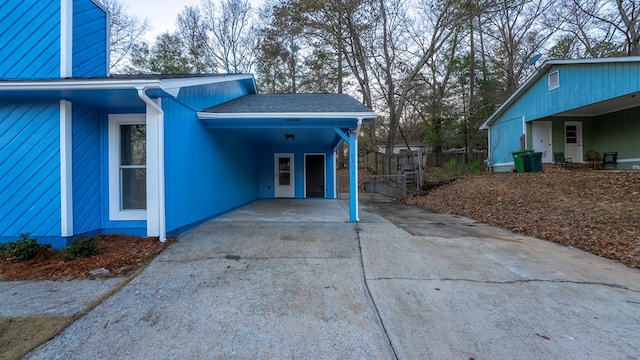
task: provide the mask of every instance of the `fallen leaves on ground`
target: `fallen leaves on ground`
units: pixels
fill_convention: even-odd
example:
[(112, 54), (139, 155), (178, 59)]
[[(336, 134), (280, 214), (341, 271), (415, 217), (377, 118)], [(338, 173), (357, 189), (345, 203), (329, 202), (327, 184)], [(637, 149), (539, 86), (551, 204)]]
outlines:
[(64, 261), (58, 251), (49, 251), (31, 260), (17, 263), (13, 263), (10, 259), (0, 259), (0, 280), (68, 280), (89, 278), (88, 272), (95, 269), (105, 268), (115, 275), (127, 275), (147, 263), (168, 246), (173, 240), (162, 243), (156, 238), (152, 238), (117, 235), (100, 235), (96, 237), (98, 246), (99, 254), (91, 257), (75, 259), (70, 261)]
[(526, 235), (582, 249), (603, 257), (617, 260), (630, 267), (640, 268), (640, 171), (595, 171), (587, 169), (570, 171), (551, 168), (542, 173), (484, 173), (465, 176), (430, 191), (425, 196), (412, 196), (404, 198), (402, 202), (438, 212), (460, 215)]

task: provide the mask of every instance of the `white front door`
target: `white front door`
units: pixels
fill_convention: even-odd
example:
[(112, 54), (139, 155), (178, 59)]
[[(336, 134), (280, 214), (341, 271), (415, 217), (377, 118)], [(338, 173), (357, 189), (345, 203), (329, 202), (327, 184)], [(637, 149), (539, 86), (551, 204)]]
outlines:
[(294, 155), (290, 153), (283, 154), (283, 153), (277, 154), (275, 156), (275, 198), (283, 197), (288, 198), (293, 198), (295, 193), (294, 190)]
[(549, 163), (553, 162), (552, 145), (552, 121), (533, 121), (532, 124), (532, 149), (536, 152), (542, 152), (542, 163)]
[(571, 158), (574, 163), (580, 163), (583, 161), (582, 128), (582, 122), (565, 122), (565, 158)]

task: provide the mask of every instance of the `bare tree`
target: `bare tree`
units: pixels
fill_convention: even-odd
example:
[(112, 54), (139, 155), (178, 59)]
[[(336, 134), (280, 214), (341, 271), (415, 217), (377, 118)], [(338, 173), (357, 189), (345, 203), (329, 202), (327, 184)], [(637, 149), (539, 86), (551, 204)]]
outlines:
[(228, 73), (250, 72), (254, 62), (254, 45), (255, 40), (252, 29), (253, 10), (248, 0), (224, 0), (218, 8), (212, 0), (203, 0), (202, 4), (204, 15), (205, 26), (210, 35), (209, 56), (215, 57), (220, 67)]
[(550, 7), (551, 1), (547, 0), (500, 0), (498, 11), (489, 16), (489, 27), (485, 33), (492, 38), (492, 45), (491, 54), (496, 72), (500, 74), (505, 94), (509, 95), (517, 90), (526, 77), (534, 70), (526, 61), (542, 49), (553, 33), (541, 24), (542, 17)]
[(127, 14), (127, 6), (123, 4), (120, 0), (100, 0), (108, 10), (110, 14), (109, 20), (110, 32), (109, 36), (110, 40), (110, 69), (113, 71), (123, 71), (128, 65), (128, 58), (134, 48), (142, 42), (144, 34), (149, 30), (150, 26), (148, 19), (142, 19)]

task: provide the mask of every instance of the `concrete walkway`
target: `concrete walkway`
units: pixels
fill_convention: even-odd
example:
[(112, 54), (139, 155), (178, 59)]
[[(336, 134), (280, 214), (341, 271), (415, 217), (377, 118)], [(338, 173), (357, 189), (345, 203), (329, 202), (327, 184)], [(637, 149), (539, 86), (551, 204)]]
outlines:
[(394, 204), (366, 204), (357, 227), (346, 221), (346, 203), (328, 200), (272, 200), (253, 203), (189, 231), (151, 263), (138, 277), (52, 340), (29, 354), (27, 359), (178, 359), (471, 359), (640, 359), (640, 272), (581, 251), (522, 236), (457, 217), (435, 214)]

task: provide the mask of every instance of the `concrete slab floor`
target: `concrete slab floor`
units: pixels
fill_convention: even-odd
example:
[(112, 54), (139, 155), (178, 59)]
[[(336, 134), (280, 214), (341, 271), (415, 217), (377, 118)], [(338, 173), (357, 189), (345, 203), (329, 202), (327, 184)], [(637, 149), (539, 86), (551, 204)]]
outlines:
[(640, 285), (640, 271), (575, 249), (507, 232), (464, 218), (433, 213), (392, 203), (367, 203), (362, 206), (358, 225), (348, 223), (348, 201), (323, 201), (277, 200), (255, 202), (189, 231), (151, 263), (137, 278), (51, 341), (29, 354), (26, 359), (136, 358), (147, 359), (191, 358), (198, 359), (343, 359), (640, 359)]
[[(464, 219), (432, 213), (409, 207), (372, 204), (364, 208), (381, 217), (369, 216), (369, 223), (361, 223), (359, 230), (366, 280), (398, 357), (402, 359), (605, 359), (640, 359), (640, 339), (630, 334), (640, 333), (640, 272), (617, 263), (579, 250), (515, 234)], [(420, 231), (406, 232), (415, 225)], [(433, 228), (424, 224), (443, 224)], [(478, 228), (468, 232), (470, 224)]]

